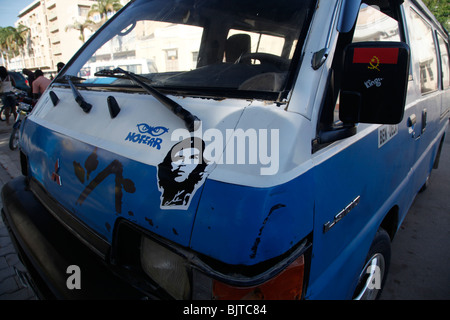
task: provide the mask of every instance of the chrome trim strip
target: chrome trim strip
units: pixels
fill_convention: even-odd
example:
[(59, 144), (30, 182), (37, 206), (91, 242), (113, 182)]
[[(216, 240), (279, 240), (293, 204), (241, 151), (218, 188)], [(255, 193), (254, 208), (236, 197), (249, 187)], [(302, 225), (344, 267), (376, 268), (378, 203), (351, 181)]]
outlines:
[(342, 210), (337, 214), (334, 216), (334, 220), (331, 222), (329, 221), (323, 225), (323, 233), (326, 233), (348, 214), (352, 210), (359, 204), (360, 200), (360, 196), (358, 195), (355, 199)]

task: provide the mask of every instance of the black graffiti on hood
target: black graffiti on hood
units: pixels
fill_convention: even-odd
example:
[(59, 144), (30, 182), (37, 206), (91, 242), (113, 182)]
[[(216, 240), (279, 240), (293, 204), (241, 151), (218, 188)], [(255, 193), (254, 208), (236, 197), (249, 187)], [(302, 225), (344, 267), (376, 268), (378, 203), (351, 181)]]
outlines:
[[(80, 195), (76, 203), (82, 205), (83, 203), (93, 190), (103, 182), (108, 176), (113, 175), (115, 176), (115, 186), (114, 190), (115, 206), (116, 213), (122, 213), (122, 206), (123, 190), (128, 193), (134, 193), (136, 190), (134, 182), (131, 180), (123, 177), (123, 166), (121, 162), (117, 160), (113, 160), (108, 166), (94, 177), (85, 188)], [(85, 183), (84, 177), (86, 174), (86, 179), (90, 181), (90, 174), (97, 169), (99, 163), (97, 153), (97, 147), (90, 156), (86, 160), (83, 168), (80, 163), (74, 161), (73, 163), (75, 174), (81, 183)]]

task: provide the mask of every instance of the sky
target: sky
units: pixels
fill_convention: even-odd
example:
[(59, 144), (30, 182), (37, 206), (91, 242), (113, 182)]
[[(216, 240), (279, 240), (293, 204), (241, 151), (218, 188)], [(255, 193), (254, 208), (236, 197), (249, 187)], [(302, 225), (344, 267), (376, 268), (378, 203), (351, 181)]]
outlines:
[(35, 1), (33, 0), (0, 0), (0, 27), (13, 26), (18, 19), (18, 15), (20, 11)]

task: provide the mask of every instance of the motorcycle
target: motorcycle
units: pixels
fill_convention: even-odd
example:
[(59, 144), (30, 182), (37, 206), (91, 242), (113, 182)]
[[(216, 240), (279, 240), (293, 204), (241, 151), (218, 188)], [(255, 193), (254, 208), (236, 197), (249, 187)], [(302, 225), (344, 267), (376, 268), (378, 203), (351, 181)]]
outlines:
[(20, 126), (23, 119), (25, 117), (31, 112), (34, 106), (36, 101), (26, 96), (26, 94), (18, 93), (20, 94), (16, 94), (17, 108), (17, 114), (12, 130), (10, 137), (9, 144), (9, 149), (13, 150), (17, 149), (19, 142)]
[[(18, 105), (19, 102), (24, 101), (22, 100), (28, 97), (28, 96), (26, 92), (16, 88), (13, 88), (13, 92), (7, 94), (10, 95), (14, 97), (14, 99), (16, 106), (15, 110), (17, 109)], [(2, 121), (6, 121), (6, 108), (4, 104), (3, 103), (3, 98), (1, 98), (0, 101), (0, 120)], [(12, 114), (13, 113), (11, 109), (10, 114)], [(1, 97), (1, 93), (0, 95)]]

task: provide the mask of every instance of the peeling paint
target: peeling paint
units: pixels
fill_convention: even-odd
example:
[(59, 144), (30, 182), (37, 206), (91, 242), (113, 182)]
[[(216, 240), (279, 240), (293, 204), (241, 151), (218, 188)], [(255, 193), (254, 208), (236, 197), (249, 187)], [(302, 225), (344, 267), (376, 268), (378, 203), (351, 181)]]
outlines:
[(149, 223), (150, 226), (154, 226), (152, 219), (150, 219), (146, 217), (145, 216), (145, 220)]

